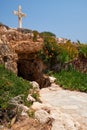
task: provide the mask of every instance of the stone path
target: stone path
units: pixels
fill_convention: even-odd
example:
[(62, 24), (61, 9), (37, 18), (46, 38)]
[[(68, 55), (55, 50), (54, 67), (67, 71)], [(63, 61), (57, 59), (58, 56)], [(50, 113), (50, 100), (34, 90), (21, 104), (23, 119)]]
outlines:
[[(64, 90), (57, 85), (53, 84), (52, 85), (52, 86), (48, 88), (45, 88), (41, 89), (40, 93), (41, 99), (43, 103), (49, 103), (52, 107), (54, 111), (53, 115), (54, 113), (55, 122), (54, 122), (52, 130), (87, 130), (87, 94), (85, 93), (78, 92), (74, 91)], [(60, 111), (61, 113), (60, 115), (59, 112), (56, 111)], [(74, 126), (77, 125), (76, 127)]]

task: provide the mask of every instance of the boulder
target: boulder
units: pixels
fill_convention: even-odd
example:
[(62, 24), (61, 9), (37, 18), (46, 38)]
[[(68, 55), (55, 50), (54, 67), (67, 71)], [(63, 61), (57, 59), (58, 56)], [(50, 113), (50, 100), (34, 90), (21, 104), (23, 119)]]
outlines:
[(35, 118), (39, 120), (40, 122), (40, 123), (44, 124), (50, 121), (51, 119), (50, 114), (48, 113), (44, 110), (37, 110), (35, 113)]
[(46, 103), (44, 104), (45, 103), (34, 102), (32, 106), (31, 107), (32, 109), (36, 111), (42, 109), (47, 111), (47, 112), (51, 110), (51, 105), (50, 105)]

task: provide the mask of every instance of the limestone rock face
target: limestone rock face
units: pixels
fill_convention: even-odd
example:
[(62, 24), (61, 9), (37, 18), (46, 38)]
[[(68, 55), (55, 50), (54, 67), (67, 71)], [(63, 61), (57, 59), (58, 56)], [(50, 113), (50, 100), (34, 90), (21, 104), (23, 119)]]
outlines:
[(7, 43), (0, 43), (0, 63), (3, 64), (4, 64), (5, 68), (6, 68), (14, 72), (15, 73), (17, 73), (17, 64), (16, 63), (18, 58), (17, 54), (16, 54), (11, 46)]
[(0, 34), (4, 34), (4, 32), (8, 32), (6, 31), (10, 28), (6, 26), (5, 26), (2, 24), (0, 24)]
[(49, 79), (44, 77), (42, 72), (45, 68), (45, 66), (41, 60), (37, 58), (37, 53), (43, 46), (43, 40), (38, 34), (36, 38), (33, 33), (33, 32), (27, 29), (13, 29), (6, 26), (0, 25), (0, 64), (4, 64), (5, 68), (6, 68), (10, 70), (17, 74), (19, 75), (17, 76), (23, 77), (23, 78), (31, 81), (35, 81), (40, 84), (40, 88), (49, 86), (50, 84), (50, 83)]

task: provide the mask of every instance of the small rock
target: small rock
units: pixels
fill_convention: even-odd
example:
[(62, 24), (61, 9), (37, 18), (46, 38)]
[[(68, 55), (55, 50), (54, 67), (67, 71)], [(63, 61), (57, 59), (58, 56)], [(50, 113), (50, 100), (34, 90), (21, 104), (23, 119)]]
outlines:
[(22, 103), (21, 105), (17, 106), (25, 112), (26, 112), (30, 109), (28, 107), (23, 105)]
[(50, 82), (50, 83), (54, 83), (56, 79), (57, 78), (53, 77), (49, 76)]
[(43, 109), (44, 110), (50, 111), (51, 107), (51, 105), (46, 103), (44, 104), (45, 103), (34, 102), (32, 106), (31, 107), (32, 109), (36, 111), (37, 110)]
[(28, 117), (28, 116), (27, 112), (23, 111), (21, 113), (22, 116)]
[(42, 107), (42, 103), (36, 102), (35, 101), (31, 107), (32, 109), (36, 111), (37, 110), (41, 109)]
[(40, 122), (40, 123), (44, 124), (51, 120), (51, 118), (49, 114), (50, 113), (48, 113), (44, 110), (37, 110), (35, 113), (35, 118), (39, 120)]
[(32, 97), (30, 93), (27, 98), (27, 101), (31, 102), (35, 102), (36, 101), (35, 98)]
[(40, 88), (38, 83), (35, 81), (31, 81), (33, 82), (29, 82), (32, 84), (33, 88), (40, 90), (38, 89)]

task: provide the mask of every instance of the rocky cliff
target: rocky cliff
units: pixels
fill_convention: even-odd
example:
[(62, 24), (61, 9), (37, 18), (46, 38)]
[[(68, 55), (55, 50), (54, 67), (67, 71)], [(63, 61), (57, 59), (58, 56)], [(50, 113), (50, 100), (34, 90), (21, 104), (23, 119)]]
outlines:
[[(43, 46), (43, 39), (38, 35), (40, 34), (34, 35), (33, 31), (26, 29), (13, 29), (6, 26), (0, 25), (0, 63), (3, 64), (4, 64), (5, 68), (6, 68), (12, 71), (18, 75), (24, 78), (32, 81), (33, 80), (37, 81), (40, 85), (42, 87), (46, 85), (46, 86), (50, 84), (48, 81), (48, 78), (44, 78), (43, 74), (42, 72), (45, 67), (41, 60), (38, 59), (36, 55), (39, 49), (40, 50)], [(46, 83), (47, 82), (49, 83)]]

